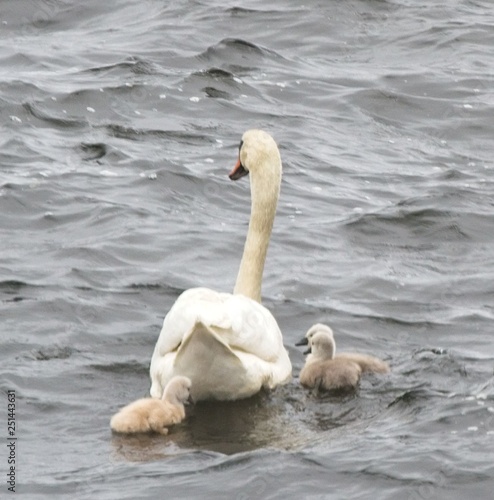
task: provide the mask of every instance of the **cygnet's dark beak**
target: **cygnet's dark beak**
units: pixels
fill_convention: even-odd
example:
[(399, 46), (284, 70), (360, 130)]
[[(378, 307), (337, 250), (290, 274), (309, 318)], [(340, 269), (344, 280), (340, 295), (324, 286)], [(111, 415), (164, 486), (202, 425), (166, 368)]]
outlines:
[(240, 161), (240, 159), (239, 158), (236, 164), (229, 174), (229, 178), (234, 181), (239, 179), (243, 177), (249, 173), (247, 169), (245, 169), (245, 168)]
[(188, 405), (193, 405), (194, 403), (194, 401), (191, 394), (189, 394), (189, 396), (185, 404)]
[(295, 343), (295, 346), (299, 346), (308, 345), (308, 341), (307, 337), (303, 337), (302, 339)]
[(310, 354), (311, 352), (311, 347), (310, 347), (305, 351), (302, 353), (305, 355)]

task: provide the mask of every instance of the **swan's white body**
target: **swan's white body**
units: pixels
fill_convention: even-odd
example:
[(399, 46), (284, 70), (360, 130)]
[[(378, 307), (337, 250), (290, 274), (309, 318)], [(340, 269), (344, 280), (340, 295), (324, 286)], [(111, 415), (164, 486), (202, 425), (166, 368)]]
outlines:
[(281, 178), (281, 162), (278, 149), (272, 138), (263, 131), (252, 130), (244, 134), (239, 154), (239, 161), (229, 177), (235, 180), (248, 171), (251, 175), (252, 210), (248, 233), (234, 293), (221, 293), (205, 288), (193, 288), (182, 293), (167, 314), (153, 354), (150, 371), (152, 384), (150, 392), (152, 397), (159, 399), (168, 381), (175, 375), (184, 375), (192, 380), (191, 394), (194, 400), (216, 399), (221, 400), (233, 400), (251, 396), (264, 387), (270, 389), (289, 380), (291, 376), (291, 364), (283, 343), (282, 334), (272, 314), (260, 304), (261, 284), (265, 259), (275, 213)]
[(165, 318), (162, 331), (156, 345), (151, 365), (151, 375), (152, 379), (151, 396), (160, 398), (163, 386), (177, 373), (192, 379), (192, 395), (194, 400), (215, 399), (225, 400), (245, 398), (257, 393), (262, 387), (271, 388), (286, 381), (291, 372), (291, 365), (282, 341), (282, 336), (275, 319), (267, 309), (255, 301), (244, 296), (218, 292), (204, 288), (194, 288), (186, 291), (179, 297)]

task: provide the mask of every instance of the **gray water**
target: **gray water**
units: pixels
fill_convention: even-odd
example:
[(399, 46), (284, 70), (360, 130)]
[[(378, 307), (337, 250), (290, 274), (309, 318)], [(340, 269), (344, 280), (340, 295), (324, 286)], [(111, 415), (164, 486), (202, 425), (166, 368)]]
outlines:
[[(26, 498), (136, 499), (175, 498), (488, 499), (494, 489), (494, 346), (492, 340), (494, 312), (494, 4), (488, 0), (439, 0), (243, 1), (145, 1), (3, 0), (0, 4), (0, 243), (2, 436), (6, 435), (7, 390), (16, 391), (16, 492)], [(248, 178), (233, 184), (228, 178), (242, 133), (252, 126), (269, 130), (279, 143), (284, 165), (282, 191), (263, 282), (263, 302), (278, 320), (294, 367), (294, 381), (276, 391), (233, 403), (202, 403), (168, 436), (117, 437), (110, 433), (109, 418), (119, 407), (149, 392), (148, 367), (163, 318), (181, 291), (196, 286), (232, 291), (245, 236), (250, 206)], [(372, 353), (390, 362), (391, 375), (365, 377), (356, 396), (319, 398), (298, 386), (298, 375), (305, 359), (294, 343), (317, 321), (332, 325), (340, 349)], [(1, 495), (7, 494), (7, 447), (0, 455)]]

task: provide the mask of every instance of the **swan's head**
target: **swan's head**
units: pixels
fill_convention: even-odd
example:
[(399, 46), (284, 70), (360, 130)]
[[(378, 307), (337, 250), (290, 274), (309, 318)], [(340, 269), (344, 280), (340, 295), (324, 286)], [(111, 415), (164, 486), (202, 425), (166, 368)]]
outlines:
[(333, 359), (335, 354), (335, 344), (333, 335), (332, 331), (328, 328), (330, 332), (323, 330), (319, 330), (311, 337), (309, 351), (314, 358), (326, 360), (327, 359)]
[(319, 332), (324, 332), (332, 338), (334, 343), (333, 331), (330, 327), (324, 324), (319, 323), (311, 326), (302, 339), (298, 341), (295, 345), (298, 346), (309, 345), (309, 351), (310, 353), (310, 348), (313, 337)]
[(245, 132), (242, 137), (239, 147), (239, 157), (235, 166), (229, 174), (230, 180), (237, 180), (250, 173), (254, 174), (262, 169), (274, 169), (273, 175), (281, 175), (281, 160), (279, 151), (275, 141), (269, 134), (262, 130), (253, 129)]
[(174, 404), (186, 404), (192, 401), (190, 394), (191, 383), (190, 379), (184, 376), (174, 376), (168, 383), (165, 388), (163, 394), (162, 399), (170, 402)]

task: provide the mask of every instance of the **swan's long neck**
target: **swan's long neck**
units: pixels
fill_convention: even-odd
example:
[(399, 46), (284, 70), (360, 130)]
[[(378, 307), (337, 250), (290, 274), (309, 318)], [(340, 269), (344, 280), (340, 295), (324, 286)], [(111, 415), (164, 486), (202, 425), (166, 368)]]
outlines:
[(247, 237), (233, 294), (242, 294), (261, 303), (261, 289), (263, 272), (279, 195), (281, 178), (281, 161), (279, 157), (265, 160), (279, 163), (276, 167), (268, 166), (262, 167), (251, 173), (251, 196), (252, 200), (251, 213)]

